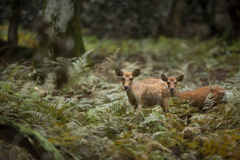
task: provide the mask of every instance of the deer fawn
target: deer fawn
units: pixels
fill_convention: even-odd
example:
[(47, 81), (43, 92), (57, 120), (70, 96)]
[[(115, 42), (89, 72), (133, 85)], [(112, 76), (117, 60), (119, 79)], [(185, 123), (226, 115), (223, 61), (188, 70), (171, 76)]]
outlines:
[(183, 100), (192, 100), (193, 102), (191, 105), (195, 107), (197, 107), (201, 110), (203, 109), (205, 100), (210, 93), (212, 94), (212, 99), (214, 103), (213, 102), (212, 106), (217, 106), (215, 105), (221, 104), (222, 99), (225, 94), (224, 92), (224, 88), (219, 86), (206, 86), (201, 88), (180, 93), (177, 88), (177, 83), (183, 80), (184, 76), (185, 75), (181, 75), (175, 78), (176, 77), (167, 77), (166, 75), (162, 74), (161, 73), (161, 77), (163, 81), (167, 82), (169, 90), (170, 90), (171, 97), (177, 97)]
[(123, 85), (122, 89), (127, 92), (127, 94), (129, 102), (137, 108), (137, 112), (138, 114), (142, 107), (149, 107), (153, 105), (160, 104), (164, 112), (168, 112), (168, 102), (170, 97), (170, 93), (167, 86), (167, 83), (163, 81), (160, 79), (155, 79), (151, 78), (137, 81), (138, 82), (133, 83), (133, 79), (139, 75), (140, 73), (140, 69), (137, 69), (132, 72), (123, 72), (119, 69), (115, 69), (115, 72), (117, 76), (121, 76)]

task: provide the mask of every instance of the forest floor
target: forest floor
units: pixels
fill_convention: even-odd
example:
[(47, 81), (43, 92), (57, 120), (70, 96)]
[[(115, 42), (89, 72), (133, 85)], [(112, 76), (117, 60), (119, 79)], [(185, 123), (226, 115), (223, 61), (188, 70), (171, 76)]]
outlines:
[[(74, 60), (62, 59), (54, 63), (47, 62), (43, 64), (44, 67), (37, 70), (32, 67), (27, 67), (16, 63), (9, 66), (1, 73), (0, 89), (1, 91), (0, 116), (28, 128), (35, 130), (55, 146), (66, 159), (170, 159), (183, 160), (196, 159), (215, 160), (228, 159), (240, 159), (240, 82), (239, 61), (240, 57), (239, 50), (240, 40), (229, 43), (221, 38), (213, 38), (209, 40), (202, 41), (196, 38), (190, 39), (184, 39), (160, 37), (158, 39), (122, 40), (104, 39), (100, 40), (94, 37), (84, 37), (84, 41), (87, 51), (83, 56)], [(138, 119), (135, 119), (135, 111), (129, 103), (123, 104), (127, 94), (121, 89), (121, 79), (114, 74), (116, 67), (125, 71), (132, 71), (137, 68), (141, 69), (141, 74), (135, 81), (151, 77), (158, 78), (163, 73), (169, 76), (176, 76), (181, 74), (185, 76), (183, 82), (179, 83), (179, 90), (184, 91), (194, 89), (209, 85), (220, 85), (225, 87), (228, 93), (226, 97), (229, 103), (210, 108), (204, 112), (190, 106), (188, 102), (180, 105), (174, 98), (169, 101), (170, 113), (164, 114), (160, 106), (142, 109)], [(4, 142), (0, 141), (0, 154), (4, 157), (11, 159), (33, 159), (26, 151)], [(60, 66), (67, 69), (69, 80), (61, 90), (54, 89), (56, 76), (53, 70)], [(39, 84), (38, 80), (33, 78), (36, 73), (44, 72), (43, 68), (52, 68), (47, 73), (44, 84)]]

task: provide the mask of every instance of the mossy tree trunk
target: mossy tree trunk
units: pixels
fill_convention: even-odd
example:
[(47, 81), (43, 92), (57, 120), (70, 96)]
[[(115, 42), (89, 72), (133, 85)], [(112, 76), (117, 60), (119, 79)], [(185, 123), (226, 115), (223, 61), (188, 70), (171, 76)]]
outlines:
[[(80, 57), (85, 51), (85, 50), (82, 38), (81, 19), (81, 0), (44, 0), (44, 17), (47, 23), (51, 25), (54, 29), (54, 35), (51, 42), (50, 46), (53, 53), (51, 59), (56, 61), (57, 57), (71, 58), (76, 57)], [(57, 83), (56, 88), (59, 89), (61, 88), (63, 84), (67, 82), (67, 74), (66, 67), (59, 66), (56, 71), (57, 77)]]
[(79, 0), (75, 0), (74, 3), (74, 15), (70, 21), (68, 25), (67, 30), (66, 32), (68, 36), (71, 36), (74, 40), (73, 57), (78, 57), (82, 55), (85, 51), (85, 49), (82, 38), (81, 18), (81, 1)]
[(64, 159), (57, 149), (48, 141), (44, 138), (37, 132), (33, 130), (29, 129), (28, 129), (10, 121), (2, 118), (0, 116), (0, 140), (13, 144), (26, 149), (32, 156), (38, 160), (43, 160), (41, 159), (48, 160), (62, 160)]
[[(46, 21), (53, 26), (55, 34), (52, 42), (51, 42), (53, 50), (54, 56), (52, 59), (56, 59), (58, 57), (63, 57), (67, 58), (78, 57), (82, 55), (85, 51), (85, 50), (82, 37), (81, 20), (81, 0), (65, 0), (61, 1), (53, 0), (46, 0), (46, 6), (44, 14)], [(60, 8), (59, 10), (57, 9)]]

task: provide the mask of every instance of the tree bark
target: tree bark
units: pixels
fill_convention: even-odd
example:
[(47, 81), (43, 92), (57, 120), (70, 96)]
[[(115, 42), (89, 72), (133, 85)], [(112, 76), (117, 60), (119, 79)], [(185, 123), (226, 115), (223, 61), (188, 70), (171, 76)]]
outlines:
[[(82, 38), (81, 21), (81, 12), (80, 14), (81, 8), (81, 0), (73, 0), (74, 5), (73, 9), (74, 9), (73, 15), (68, 23), (66, 30), (64, 33), (59, 33), (56, 37), (52, 43), (52, 44), (54, 55), (53, 59), (56, 60), (57, 57), (71, 58), (76, 57), (80, 57), (85, 51), (85, 50)], [(57, 77), (56, 81), (57, 85), (56, 84), (56, 89), (60, 89), (67, 81), (67, 73), (66, 69), (61, 66), (59, 66), (58, 70), (56, 70)]]
[(234, 31), (233, 33), (235, 37), (239, 37), (240, 35), (240, 1), (238, 0), (229, 0), (229, 2), (227, 10), (233, 26), (233, 31)]
[(184, 2), (184, 0), (175, 0), (173, 5), (171, 13), (169, 19), (170, 25), (174, 35), (178, 35), (179, 33), (180, 27), (181, 29), (182, 19), (182, 13)]
[(10, 44), (17, 45), (18, 41), (18, 34), (17, 36), (18, 25), (20, 18), (20, 13), (23, 0), (15, 0), (13, 1), (12, 10), (9, 21), (8, 36), (8, 43)]
[(79, 0), (75, 0), (74, 3), (74, 14), (71, 20), (68, 25), (67, 30), (68, 31), (66, 31), (69, 36), (73, 37), (74, 41), (73, 57), (78, 57), (82, 55), (85, 51), (85, 49), (82, 38), (81, 20), (81, 1)]
[(0, 116), (0, 140), (25, 148), (32, 156), (38, 160), (43, 160), (41, 159), (48, 160), (65, 160), (62, 156), (54, 146), (48, 141), (35, 131), (21, 126), (10, 121), (2, 118)]
[(73, 15), (67, 25), (66, 31), (64, 32), (59, 32), (56, 36), (52, 43), (54, 55), (53, 59), (55, 60), (58, 57), (63, 57), (67, 58), (80, 57), (85, 51), (85, 50), (82, 38), (81, 25), (81, 12), (80, 14), (81, 6), (81, 1), (79, 0), (73, 0), (74, 5), (73, 10), (74, 8), (74, 12)]

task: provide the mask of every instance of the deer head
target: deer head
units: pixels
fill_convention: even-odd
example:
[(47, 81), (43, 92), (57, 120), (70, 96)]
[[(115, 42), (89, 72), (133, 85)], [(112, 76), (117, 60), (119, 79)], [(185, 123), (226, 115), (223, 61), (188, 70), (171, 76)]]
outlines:
[(176, 77), (168, 77), (164, 74), (161, 74), (161, 79), (166, 82), (167, 82), (167, 84), (171, 94), (172, 94), (172, 93), (177, 91), (177, 82), (179, 82), (183, 80), (184, 76), (185, 75), (181, 75), (175, 78)]
[(131, 86), (132, 88), (133, 79), (139, 75), (140, 73), (140, 69), (136, 69), (132, 72), (124, 72), (119, 69), (115, 69), (115, 72), (117, 76), (121, 76), (122, 78), (123, 87), (121, 88), (125, 91), (128, 90)]

